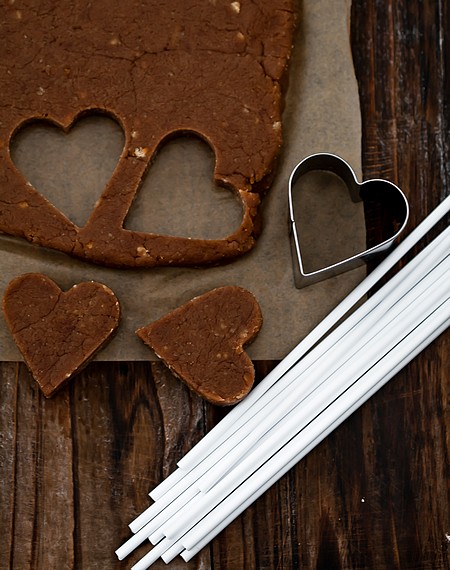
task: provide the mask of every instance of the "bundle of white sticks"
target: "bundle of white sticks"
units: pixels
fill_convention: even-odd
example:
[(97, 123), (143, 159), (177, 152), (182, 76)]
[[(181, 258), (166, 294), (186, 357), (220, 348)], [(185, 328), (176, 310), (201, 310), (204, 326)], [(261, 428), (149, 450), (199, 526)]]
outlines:
[(244, 510), (448, 327), (450, 323), (450, 227), (448, 227), (376, 292), (345, 318), (349, 312), (398, 261), (440, 220), (450, 211), (450, 195), (412, 232), (239, 404), (178, 462), (178, 468), (149, 494), (155, 502), (129, 525), (133, 535), (115, 552), (121, 560), (148, 538), (154, 546), (131, 570), (144, 570), (161, 557), (167, 564), (179, 554), (187, 562)]

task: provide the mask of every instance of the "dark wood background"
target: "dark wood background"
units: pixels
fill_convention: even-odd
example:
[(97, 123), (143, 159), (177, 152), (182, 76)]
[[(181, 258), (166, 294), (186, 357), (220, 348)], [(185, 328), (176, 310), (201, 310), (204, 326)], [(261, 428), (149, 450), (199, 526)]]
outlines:
[[(145, 546), (120, 564), (113, 552), (127, 537), (127, 523), (150, 504), (147, 492), (173, 469), (178, 459), (219, 419), (219, 412), (191, 395), (157, 363), (92, 363), (70, 387), (51, 400), (44, 400), (23, 364), (1, 363), (0, 370), (0, 569), (41, 570), (128, 568), (147, 551)], [(449, 390), (450, 386), (450, 332), (445, 333), (234, 522), (189, 564), (175, 559), (170, 568), (258, 569), (297, 568), (322, 570), (349, 569), (398, 569), (437, 570), (450, 568), (449, 456), (450, 434)], [(414, 226), (449, 193), (450, 157), (450, 4), (444, 0), (355, 0), (352, 9), (352, 45), (360, 90), (363, 125), (363, 168), (365, 177), (385, 177), (399, 184), (408, 196), (412, 207), (410, 227)], [(258, 377), (263, 377), (274, 363), (256, 362)], [(376, 231), (369, 227), (369, 240), (376, 239)], [(167, 567), (160, 561), (154, 568)]]

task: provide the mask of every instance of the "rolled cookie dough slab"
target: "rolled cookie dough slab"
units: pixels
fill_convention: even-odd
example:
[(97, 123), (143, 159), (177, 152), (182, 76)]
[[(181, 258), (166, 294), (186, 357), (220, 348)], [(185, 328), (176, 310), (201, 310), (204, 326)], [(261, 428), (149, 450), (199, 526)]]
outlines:
[[(200, 266), (222, 263), (240, 256), (253, 248), (259, 235), (261, 197), (270, 186), (281, 145), (282, 82), (291, 52), (295, 17), (291, 0), (256, 0), (252, 2), (177, 0), (140, 2), (115, 0), (80, 1), (69, 7), (63, 2), (44, 8), (33, 0), (23, 0), (0, 6), (4, 43), (0, 54), (4, 70), (0, 77), (0, 231), (102, 265), (115, 267)], [(149, 228), (142, 232), (124, 226), (125, 218), (158, 149), (169, 137), (190, 131), (209, 143), (215, 155), (213, 179), (226, 192), (232, 191), (241, 205), (241, 222), (232, 233), (216, 240), (155, 233)], [(33, 176), (28, 181), (12, 161), (9, 149), (14, 134), (29, 121), (46, 121), (68, 133), (79, 119), (89, 113), (102, 113), (114, 118), (124, 131), (125, 142), (116, 167), (83, 227), (78, 226), (35, 188)]]

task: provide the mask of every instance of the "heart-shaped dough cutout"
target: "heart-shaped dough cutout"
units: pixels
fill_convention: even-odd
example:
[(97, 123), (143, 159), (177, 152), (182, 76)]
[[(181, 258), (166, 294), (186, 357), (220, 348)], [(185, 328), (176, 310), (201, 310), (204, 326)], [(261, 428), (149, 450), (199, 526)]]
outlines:
[(244, 398), (253, 386), (255, 374), (253, 364), (243, 348), (254, 339), (262, 326), (262, 314), (258, 303), (251, 292), (236, 286), (226, 286), (215, 289), (193, 299), (155, 322), (137, 330), (136, 334), (147, 344), (178, 378), (182, 380), (190, 389), (211, 403), (224, 406), (234, 404)]
[[(406, 197), (399, 187), (389, 181), (380, 179), (373, 179), (360, 183), (350, 165), (340, 157), (327, 153), (319, 153), (307, 157), (294, 168), (289, 181), (289, 200), (291, 231), (291, 237), (295, 283), (296, 287), (301, 288), (357, 267), (376, 254), (386, 250), (391, 246), (406, 226), (409, 215), (409, 207)], [(367, 249), (313, 271), (305, 271), (301, 240), (302, 229), (296, 216), (296, 212), (301, 205), (301, 195), (293, 195), (298, 192), (300, 179), (313, 172), (323, 172), (335, 175), (343, 182), (354, 202), (361, 201), (371, 204), (371, 211), (379, 210), (382, 216), (390, 221), (390, 225), (393, 229), (392, 235), (383, 235), (379, 237), (379, 243)], [(323, 238), (320, 228), (316, 228), (317, 238)]]
[(46, 120), (34, 121), (26, 124), (15, 133), (11, 143), (11, 158), (18, 169), (37, 191), (41, 193), (47, 200), (78, 227), (84, 227), (97, 201), (112, 175), (117, 165), (123, 149), (125, 140), (124, 133), (118, 122), (108, 115), (91, 113), (80, 117), (67, 128)]
[(47, 276), (36, 273), (29, 273), (12, 280), (5, 291), (3, 302), (3, 312), (13, 337), (29, 369), (46, 397), (50, 397), (83, 368), (94, 355), (111, 337), (118, 327), (120, 311), (119, 303), (113, 292), (103, 284), (95, 282), (85, 282), (74, 285), (70, 290), (64, 292)]
[[(234, 194), (213, 181), (214, 154), (207, 142), (195, 135), (183, 133), (163, 141), (154, 160), (145, 175), (141, 187), (132, 204), (124, 223), (125, 229), (143, 232), (150, 230), (160, 235), (186, 237), (206, 240), (223, 238), (238, 229), (242, 215), (242, 207)], [(196, 215), (187, 215), (195, 210)]]

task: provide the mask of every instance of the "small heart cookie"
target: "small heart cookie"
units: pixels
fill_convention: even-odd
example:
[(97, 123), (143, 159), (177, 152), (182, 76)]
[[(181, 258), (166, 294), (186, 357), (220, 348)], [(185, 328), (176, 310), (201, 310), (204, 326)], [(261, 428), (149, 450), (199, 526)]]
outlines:
[(75, 285), (65, 293), (47, 276), (36, 273), (29, 273), (12, 280), (5, 291), (3, 302), (3, 310), (6, 321), (14, 339), (26, 363), (45, 396), (50, 397), (78, 372), (109, 339), (118, 327), (120, 311), (119, 303), (113, 292), (103, 284), (95, 282), (84, 282)]
[(228, 405), (238, 403), (249, 391), (253, 385), (255, 374), (253, 365), (243, 347), (254, 339), (262, 326), (262, 314), (258, 303), (251, 292), (236, 286), (226, 286), (215, 289), (193, 299), (155, 322), (137, 330), (136, 334), (146, 343), (177, 377), (187, 384), (189, 388), (211, 403), (218, 405)]

